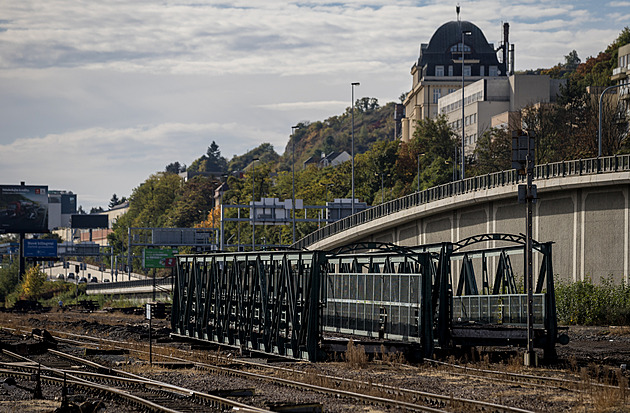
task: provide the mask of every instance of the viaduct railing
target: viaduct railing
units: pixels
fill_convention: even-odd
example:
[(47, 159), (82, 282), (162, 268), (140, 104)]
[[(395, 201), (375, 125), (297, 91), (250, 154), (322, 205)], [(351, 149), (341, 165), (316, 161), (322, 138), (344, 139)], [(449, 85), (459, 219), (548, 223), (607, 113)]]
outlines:
[[(439, 200), (476, 191), (492, 189), (492, 188), (521, 183), (525, 181), (527, 177), (519, 175), (516, 170), (508, 170), (469, 178), (434, 187), (386, 202), (325, 226), (313, 232), (296, 242), (293, 246), (299, 249), (305, 248), (321, 240), (354, 227), (397, 212)], [(563, 177), (630, 171), (630, 155), (614, 156), (566, 161), (537, 165), (534, 171), (534, 180), (542, 180)]]
[[(150, 290), (153, 286), (154, 282), (152, 278), (146, 278), (146, 279), (126, 281), (102, 283), (88, 283), (86, 289), (88, 294), (104, 294), (104, 291), (109, 291), (123, 289), (133, 290), (134, 289), (141, 289), (145, 288)], [(155, 281), (156, 288), (160, 290), (168, 289), (169, 291), (172, 289), (173, 279), (172, 277), (167, 277), (163, 278), (157, 278)]]

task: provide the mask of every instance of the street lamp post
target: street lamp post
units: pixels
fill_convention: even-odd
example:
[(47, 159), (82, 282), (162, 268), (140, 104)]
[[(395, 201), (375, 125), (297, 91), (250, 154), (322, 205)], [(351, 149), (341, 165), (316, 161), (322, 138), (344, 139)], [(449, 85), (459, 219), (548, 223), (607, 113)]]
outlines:
[(420, 155), (419, 153), (417, 160), (417, 192), (420, 192)]
[(462, 107), (461, 105), (462, 113), (462, 132), (461, 155), (461, 179), (464, 180), (465, 178), (465, 115), (464, 111), (465, 101), (465, 76), (464, 72), (465, 66), (465, 58), (464, 60), (465, 46), (464, 41), (466, 35), (470, 35), (472, 31), (466, 31), (462, 30), (461, 48), (462, 68)]
[(295, 130), (299, 129), (299, 125), (295, 125), (297, 126), (292, 126), (292, 138), (291, 136), (292, 144), (292, 233), (293, 245), (296, 241), (296, 234), (295, 205), (296, 201), (295, 196)]
[(420, 192), (420, 158), (426, 155), (424, 154), (426, 153), (419, 153), (417, 157), (417, 192)]
[(351, 154), (352, 160), (351, 158), (352, 164), (351, 162), (352, 175), (351, 179), (352, 191), (351, 195), (352, 197), (352, 209), (351, 209), (353, 216), (355, 212), (355, 184), (354, 179), (355, 175), (354, 168), (354, 87), (361, 84), (358, 82), (352, 82), (351, 85), (351, 107), (352, 125), (351, 148)]
[(598, 157), (602, 157), (602, 102), (604, 94), (609, 90), (620, 87), (629, 85), (625, 84), (617, 84), (619, 85), (608, 86), (601, 94), (599, 100), (599, 106), (598, 129)]
[(255, 222), (256, 218), (255, 205), (255, 162), (259, 160), (258, 158), (254, 158), (252, 161), (252, 251), (255, 251)]
[(385, 203), (384, 202), (384, 176), (390, 176), (392, 175), (388, 173), (386, 174), (382, 172), (378, 173), (374, 173), (375, 176), (381, 175), (381, 193), (382, 197), (381, 204)]

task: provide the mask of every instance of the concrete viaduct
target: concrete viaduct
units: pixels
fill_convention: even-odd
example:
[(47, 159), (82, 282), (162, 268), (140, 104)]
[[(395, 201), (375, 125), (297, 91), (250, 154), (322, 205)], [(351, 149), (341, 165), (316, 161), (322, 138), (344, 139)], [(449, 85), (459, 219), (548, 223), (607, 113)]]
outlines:
[[(611, 277), (616, 283), (629, 281), (630, 251), (630, 155), (561, 162), (535, 166), (534, 182), (538, 189), (538, 199), (534, 207), (533, 237), (540, 242), (553, 241), (553, 263), (556, 280), (579, 281), (589, 277), (598, 284), (601, 277)], [(388, 242), (403, 246), (415, 246), (450, 241), (454, 242), (473, 235), (488, 233), (525, 233), (526, 206), (517, 202), (517, 186), (524, 183), (524, 179), (513, 170), (475, 177), (421, 191), (374, 207), (317, 230), (296, 243), (296, 247), (327, 250), (354, 242), (365, 241)], [(502, 247), (495, 241), (489, 241), (487, 247)], [(522, 274), (522, 265), (514, 264), (515, 272)]]

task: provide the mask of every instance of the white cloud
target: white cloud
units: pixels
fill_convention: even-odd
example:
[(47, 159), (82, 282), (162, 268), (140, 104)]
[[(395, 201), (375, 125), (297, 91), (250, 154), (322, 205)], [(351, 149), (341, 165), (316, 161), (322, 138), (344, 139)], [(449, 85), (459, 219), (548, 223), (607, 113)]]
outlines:
[[(232, 157), (225, 150), (241, 153), (260, 145), (260, 130), (236, 124), (189, 124), (148, 125), (123, 129), (92, 128), (61, 134), (53, 134), (38, 138), (19, 139), (9, 144), (0, 145), (3, 161), (0, 167), (0, 175), (6, 183), (25, 181), (30, 184), (46, 184), (51, 189), (68, 189), (78, 194), (80, 203), (90, 202), (90, 206), (98, 205), (105, 206), (104, 201), (114, 193), (126, 196), (152, 173), (163, 170), (166, 165), (177, 160), (181, 163), (188, 163), (202, 155), (212, 140), (206, 140), (207, 136), (219, 135), (225, 137), (217, 141), (225, 156)], [(277, 142), (279, 137), (273, 136)]]
[[(411, 86), (410, 66), (417, 60), (420, 43), (428, 43), (436, 28), (456, 18), (454, 5), (438, 1), (318, 0), (267, 0), (130, 2), (123, 0), (85, 4), (70, 0), (23, 0), (3, 3), (0, 25), (0, 132), (0, 173), (6, 183), (26, 181), (74, 191), (83, 199), (104, 207), (113, 192), (123, 195), (170, 162), (191, 163), (215, 139), (227, 158), (269, 141), (282, 153), (292, 125), (301, 120), (318, 121), (341, 112), (350, 104), (350, 81), (361, 81), (356, 97), (378, 97), (381, 103), (396, 99)], [(511, 23), (511, 41), (516, 46), (516, 70), (553, 66), (574, 48), (582, 59), (598, 53), (614, 40), (628, 20), (627, 1), (591, 2), (524, 0), (479, 0), (461, 1), (462, 19), (476, 23), (496, 47), (501, 39), (501, 22)]]
[(270, 110), (287, 111), (299, 109), (301, 110), (306, 109), (329, 109), (333, 108), (342, 111), (344, 107), (349, 105), (349, 102), (337, 101), (319, 101), (317, 102), (298, 102), (276, 103), (272, 104), (260, 105), (261, 108), (270, 109)]

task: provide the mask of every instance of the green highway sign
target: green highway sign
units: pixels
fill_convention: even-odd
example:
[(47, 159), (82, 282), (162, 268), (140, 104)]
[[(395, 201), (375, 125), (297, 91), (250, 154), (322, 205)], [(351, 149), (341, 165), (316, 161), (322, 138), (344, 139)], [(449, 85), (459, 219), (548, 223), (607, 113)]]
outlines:
[(178, 249), (167, 249), (147, 248), (143, 250), (143, 268), (170, 268), (175, 267), (176, 263), (175, 255), (178, 253)]

